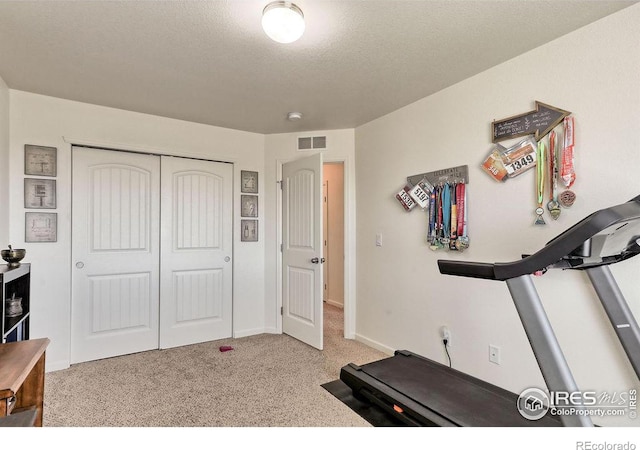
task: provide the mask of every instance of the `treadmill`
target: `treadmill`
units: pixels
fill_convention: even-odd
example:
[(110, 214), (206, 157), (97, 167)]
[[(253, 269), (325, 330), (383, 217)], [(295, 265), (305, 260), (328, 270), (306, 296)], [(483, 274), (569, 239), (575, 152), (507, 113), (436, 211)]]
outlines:
[[(640, 254), (640, 195), (627, 202), (594, 212), (550, 241), (539, 251), (513, 262), (499, 263), (468, 262), (455, 260), (437, 260), (441, 274), (506, 282), (549, 392), (578, 392), (578, 388), (562, 352), (533, 283), (532, 274), (554, 269), (582, 270), (586, 272), (637, 375), (640, 379), (640, 329), (608, 266)], [(352, 389), (354, 397), (374, 404), (408, 425), (419, 426), (545, 426), (593, 426), (590, 417), (582, 412), (580, 404), (573, 415), (556, 416), (547, 414), (538, 420), (528, 420), (517, 411), (518, 395), (406, 350), (399, 350), (391, 357), (360, 366), (351, 363), (341, 369), (340, 379)]]

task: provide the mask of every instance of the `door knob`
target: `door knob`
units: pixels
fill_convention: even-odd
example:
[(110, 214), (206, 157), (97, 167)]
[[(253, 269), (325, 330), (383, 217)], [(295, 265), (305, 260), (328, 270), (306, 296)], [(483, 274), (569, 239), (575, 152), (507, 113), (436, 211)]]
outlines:
[(323, 263), (325, 262), (325, 258), (319, 258), (315, 257), (311, 259), (311, 262), (315, 264), (322, 263)]
[(84, 263), (80, 261), (75, 264), (76, 266), (76, 268), (81, 269), (84, 267)]
[(224, 260), (225, 262), (229, 262), (230, 261), (230, 257), (229, 256), (225, 256)]

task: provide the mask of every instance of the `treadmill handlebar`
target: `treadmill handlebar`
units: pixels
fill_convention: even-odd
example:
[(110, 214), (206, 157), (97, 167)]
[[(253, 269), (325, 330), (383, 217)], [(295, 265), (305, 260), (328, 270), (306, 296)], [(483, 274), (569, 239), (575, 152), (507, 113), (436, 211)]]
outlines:
[[(524, 275), (529, 275), (545, 269), (559, 262), (570, 255), (587, 241), (602, 231), (618, 223), (627, 221), (640, 220), (640, 195), (628, 202), (593, 213), (550, 241), (541, 250), (514, 262), (492, 263), (472, 262), (453, 260), (438, 260), (439, 269), (442, 274), (504, 281)], [(621, 253), (619, 260), (625, 259), (624, 249), (620, 249)], [(608, 258), (602, 263), (610, 263), (615, 261)]]
[(470, 262), (466, 262), (454, 260), (437, 260), (441, 275), (442, 274), (449, 275), (454, 275), (474, 278), (493, 279), (495, 280), (494, 268), (494, 264), (490, 263)]

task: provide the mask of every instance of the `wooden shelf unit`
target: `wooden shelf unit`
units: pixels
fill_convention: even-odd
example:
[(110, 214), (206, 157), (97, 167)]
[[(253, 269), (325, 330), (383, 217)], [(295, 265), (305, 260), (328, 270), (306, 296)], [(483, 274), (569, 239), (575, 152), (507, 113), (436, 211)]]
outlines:
[[(1, 310), (0, 321), (2, 333), (0, 337), (0, 343), (28, 340), (29, 336), (30, 312), (30, 283), (31, 265), (28, 263), (23, 263), (16, 267), (10, 267), (7, 265), (0, 265), (0, 290)], [(7, 317), (6, 312), (6, 299), (11, 298), (14, 293), (16, 297), (22, 297), (22, 307), (23, 311), (21, 315), (16, 317)]]
[(46, 338), (0, 344), (0, 418), (30, 410), (37, 410), (34, 425), (42, 427), (45, 369), (45, 359), (46, 349), (50, 341), (47, 337)]

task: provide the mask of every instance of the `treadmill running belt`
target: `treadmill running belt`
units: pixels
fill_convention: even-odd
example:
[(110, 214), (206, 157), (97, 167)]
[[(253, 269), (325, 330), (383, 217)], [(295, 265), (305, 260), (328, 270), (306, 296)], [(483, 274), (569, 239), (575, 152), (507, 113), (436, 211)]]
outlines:
[(456, 426), (494, 427), (527, 426), (560, 426), (560, 422), (554, 417), (546, 416), (537, 421), (530, 421), (521, 416), (517, 409), (517, 395), (513, 393), (448, 367), (407, 351), (398, 351), (395, 356), (361, 366), (361, 371), (379, 382), (449, 421)]

